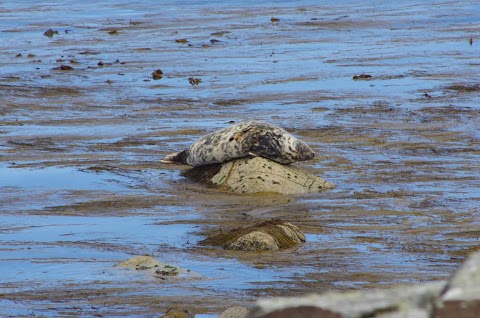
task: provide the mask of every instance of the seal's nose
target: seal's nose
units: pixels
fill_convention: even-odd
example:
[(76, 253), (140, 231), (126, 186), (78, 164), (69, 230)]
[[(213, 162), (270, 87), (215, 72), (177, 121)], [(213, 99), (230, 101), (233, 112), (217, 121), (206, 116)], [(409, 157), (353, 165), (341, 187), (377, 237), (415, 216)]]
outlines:
[(316, 156), (315, 152), (312, 151), (311, 156), (312, 154), (312, 158)]

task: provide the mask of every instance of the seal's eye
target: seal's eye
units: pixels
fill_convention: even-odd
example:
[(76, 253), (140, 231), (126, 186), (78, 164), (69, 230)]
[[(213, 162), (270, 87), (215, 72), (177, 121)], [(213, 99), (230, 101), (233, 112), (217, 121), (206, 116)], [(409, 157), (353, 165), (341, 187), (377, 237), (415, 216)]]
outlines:
[(230, 137), (229, 142), (230, 140), (230, 142), (234, 140), (234, 137)]

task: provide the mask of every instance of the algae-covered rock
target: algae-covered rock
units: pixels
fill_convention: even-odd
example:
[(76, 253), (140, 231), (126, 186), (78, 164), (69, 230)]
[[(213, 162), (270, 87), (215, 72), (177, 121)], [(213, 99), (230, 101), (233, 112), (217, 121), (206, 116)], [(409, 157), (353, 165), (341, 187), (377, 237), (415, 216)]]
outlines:
[(169, 308), (166, 313), (159, 318), (194, 318), (196, 314), (189, 310), (178, 308)]
[(291, 247), (306, 241), (304, 234), (295, 225), (277, 220), (270, 220), (245, 228), (235, 229), (228, 232), (214, 235), (202, 241), (202, 244), (218, 246), (231, 250), (255, 251), (262, 250), (277, 250)]
[(266, 193), (297, 194), (312, 193), (334, 188), (333, 184), (321, 178), (296, 167), (291, 165), (283, 165), (261, 157), (255, 157), (251, 158), (242, 158), (223, 163), (196, 167), (186, 171), (183, 175), (198, 181), (204, 182), (223, 187), (236, 193)]

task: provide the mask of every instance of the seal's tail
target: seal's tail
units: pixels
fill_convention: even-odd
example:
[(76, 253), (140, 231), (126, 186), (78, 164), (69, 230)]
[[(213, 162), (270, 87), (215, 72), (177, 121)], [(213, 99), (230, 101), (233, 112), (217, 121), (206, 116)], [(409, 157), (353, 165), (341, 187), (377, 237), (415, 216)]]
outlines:
[(164, 157), (160, 162), (167, 164), (170, 164), (178, 162), (176, 159), (175, 161), (175, 159), (178, 154), (179, 153), (172, 153), (174, 154), (169, 154)]
[(187, 158), (186, 150), (184, 150), (179, 152), (166, 155), (160, 162), (167, 164), (181, 163), (186, 164), (186, 156)]

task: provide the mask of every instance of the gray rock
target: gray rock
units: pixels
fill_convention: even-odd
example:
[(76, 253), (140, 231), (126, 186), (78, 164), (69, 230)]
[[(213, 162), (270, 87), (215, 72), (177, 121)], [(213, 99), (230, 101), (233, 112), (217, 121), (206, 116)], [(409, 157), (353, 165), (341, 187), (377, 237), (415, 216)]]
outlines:
[(343, 293), (337, 292), (331, 292), (320, 295), (314, 294), (302, 297), (284, 297), (258, 300), (255, 308), (250, 311), (247, 318), (312, 318), (316, 317), (329, 318), (361, 318), (365, 317), (388, 318), (476, 318), (480, 317), (480, 250), (470, 256), (464, 263), (456, 274), (448, 282), (436, 282), (426, 283), (414, 286), (400, 287), (383, 290), (379, 289), (362, 291), (355, 291)]
[(249, 313), (248, 318), (281, 318), (285, 317), (296, 318), (322, 317), (335, 318), (356, 318), (367, 317), (398, 318), (403, 317), (407, 318), (422, 317), (428, 318), (432, 309), (434, 301), (444, 287), (446, 282), (434, 282), (415, 286), (401, 287), (384, 290), (380, 289), (364, 291), (355, 291), (343, 293), (339, 292), (330, 292), (322, 295), (314, 294), (301, 297), (283, 297), (257, 300), (257, 306)]
[(321, 178), (296, 167), (291, 165), (283, 165), (267, 159), (259, 157), (243, 158), (230, 161), (226, 163), (195, 167), (184, 172), (183, 175), (198, 181), (205, 182), (225, 188), (236, 193), (267, 193), (290, 194), (298, 194), (313, 193), (334, 188), (333, 184)]
[(479, 251), (470, 255), (458, 271), (449, 281), (446, 289), (438, 303), (437, 313), (435, 317), (439, 318), (454, 317), (466, 317), (480, 317), (480, 251)]

